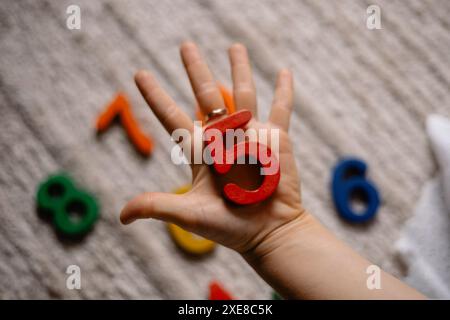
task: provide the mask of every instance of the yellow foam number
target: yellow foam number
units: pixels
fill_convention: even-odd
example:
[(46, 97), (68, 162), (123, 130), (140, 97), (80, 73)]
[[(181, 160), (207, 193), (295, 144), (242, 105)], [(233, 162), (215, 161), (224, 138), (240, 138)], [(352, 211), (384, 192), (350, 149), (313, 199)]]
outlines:
[[(168, 228), (171, 235), (173, 239), (177, 245), (187, 252), (192, 254), (199, 255), (205, 254), (213, 250), (215, 246), (214, 242), (201, 237), (189, 232), (174, 224), (168, 224)], [(189, 191), (191, 187), (190, 184), (176, 189), (174, 193), (181, 194), (185, 193)]]
[(180, 187), (173, 192), (177, 194), (182, 194), (186, 193), (191, 189), (191, 185), (185, 185), (181, 187)]

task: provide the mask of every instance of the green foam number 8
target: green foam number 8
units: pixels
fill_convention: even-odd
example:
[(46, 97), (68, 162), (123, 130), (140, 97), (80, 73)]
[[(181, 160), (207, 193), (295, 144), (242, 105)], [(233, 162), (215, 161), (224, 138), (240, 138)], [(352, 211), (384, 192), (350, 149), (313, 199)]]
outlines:
[(66, 235), (72, 236), (83, 235), (91, 229), (98, 217), (98, 206), (93, 196), (84, 191), (77, 188), (69, 177), (63, 174), (50, 176), (45, 182), (40, 184), (37, 194), (37, 204), (39, 209), (51, 214), (53, 218), (53, 223), (58, 231)]

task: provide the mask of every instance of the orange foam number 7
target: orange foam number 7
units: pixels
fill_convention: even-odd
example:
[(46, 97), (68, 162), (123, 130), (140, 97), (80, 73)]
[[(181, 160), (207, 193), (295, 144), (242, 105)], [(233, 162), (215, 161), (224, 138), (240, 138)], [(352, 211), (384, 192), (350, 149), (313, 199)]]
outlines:
[[(243, 141), (233, 145), (234, 147), (217, 154), (215, 149), (211, 147), (211, 155), (213, 159), (213, 168), (219, 174), (225, 174), (230, 171), (232, 165), (237, 159), (245, 156), (247, 158), (252, 157), (258, 161), (261, 166), (264, 176), (262, 184), (255, 190), (250, 190), (244, 189), (233, 183), (229, 183), (224, 186), (223, 192), (226, 198), (232, 202), (242, 205), (248, 205), (260, 202), (266, 199), (275, 192), (280, 180), (280, 169), (278, 160), (267, 145), (256, 142)], [(207, 148), (213, 145), (215, 131), (219, 131), (223, 136), (227, 129), (236, 129), (244, 127), (252, 118), (251, 112), (247, 110), (241, 110), (226, 117), (212, 124), (205, 129), (205, 141), (207, 141)], [(270, 160), (263, 163), (260, 160), (260, 155), (265, 155)], [(275, 173), (270, 173), (269, 168), (276, 168)], [(229, 163), (228, 159), (233, 159), (233, 163)]]
[(125, 95), (121, 94), (118, 94), (111, 104), (109, 104), (103, 113), (98, 118), (96, 124), (97, 132), (101, 133), (107, 129), (115, 118), (119, 116), (122, 124), (130, 140), (139, 152), (143, 155), (148, 156), (152, 152), (153, 146), (152, 140), (143, 133), (133, 116), (130, 105)]

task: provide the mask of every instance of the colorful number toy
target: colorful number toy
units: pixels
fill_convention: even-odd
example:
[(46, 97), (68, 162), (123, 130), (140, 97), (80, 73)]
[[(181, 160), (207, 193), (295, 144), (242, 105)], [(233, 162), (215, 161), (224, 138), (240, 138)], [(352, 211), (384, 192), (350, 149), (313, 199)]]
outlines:
[(134, 117), (132, 113), (131, 107), (125, 95), (119, 93), (111, 103), (106, 107), (104, 112), (97, 117), (96, 128), (98, 133), (104, 132), (110, 125), (115, 118), (119, 116), (122, 124), (127, 134), (129, 139), (140, 153), (145, 156), (150, 155), (153, 149), (153, 143), (151, 139), (143, 133)]
[[(188, 253), (195, 255), (202, 255), (211, 252), (215, 247), (215, 242), (209, 240), (201, 237), (189, 232), (174, 224), (168, 223), (168, 229), (173, 239), (177, 245)], [(175, 193), (180, 194), (186, 193), (191, 189), (190, 185), (186, 185), (176, 190)]]
[(209, 300), (233, 300), (233, 298), (230, 293), (227, 292), (218, 282), (214, 281), (210, 283), (209, 287), (210, 291), (209, 296)]
[[(361, 160), (354, 158), (348, 158), (339, 162), (334, 169), (332, 183), (332, 193), (335, 206), (338, 212), (342, 217), (350, 222), (357, 223), (365, 222), (373, 218), (376, 213), (380, 203), (378, 192), (373, 183), (367, 180), (365, 176), (367, 169), (367, 165)], [(362, 213), (354, 212), (351, 205), (351, 198), (357, 194), (360, 194), (366, 203), (366, 209)]]
[(37, 193), (37, 206), (40, 211), (51, 214), (56, 230), (67, 236), (78, 236), (86, 234), (92, 228), (98, 217), (98, 206), (94, 197), (86, 192), (77, 188), (69, 177), (63, 174), (51, 176), (39, 186)]
[(272, 294), (271, 299), (274, 300), (283, 300), (283, 298), (275, 291), (273, 291)]
[[(236, 144), (231, 148), (222, 152), (222, 159), (220, 159), (221, 154), (215, 154), (213, 148), (210, 153), (213, 159), (213, 168), (217, 173), (222, 175), (227, 173), (232, 167), (232, 163), (226, 163), (226, 159), (233, 158), (234, 162), (240, 157), (244, 156), (248, 157), (252, 157), (259, 162), (264, 173), (263, 183), (255, 190), (246, 190), (233, 183), (229, 183), (224, 186), (223, 191), (224, 196), (230, 201), (240, 205), (248, 205), (260, 202), (271, 196), (278, 186), (280, 178), (280, 170), (279, 163), (276, 157), (268, 147), (258, 142), (243, 141)], [(241, 110), (215, 122), (205, 128), (205, 139), (207, 142), (207, 148), (212, 145), (214, 128), (224, 135), (227, 129), (236, 129), (244, 127), (252, 118), (251, 112), (247, 110)], [(267, 155), (269, 159), (266, 163), (262, 164), (259, 158), (261, 154)], [(276, 168), (274, 173), (269, 174), (268, 168)]]

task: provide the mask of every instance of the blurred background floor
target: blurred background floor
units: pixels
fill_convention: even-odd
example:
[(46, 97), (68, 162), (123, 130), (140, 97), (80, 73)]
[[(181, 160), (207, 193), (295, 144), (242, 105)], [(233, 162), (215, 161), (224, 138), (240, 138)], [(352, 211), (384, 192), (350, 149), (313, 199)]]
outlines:
[[(0, 6), (0, 211), (0, 298), (182, 298), (203, 299), (207, 297), (209, 280), (218, 279), (236, 298), (269, 299), (271, 290), (236, 253), (220, 246), (212, 255), (194, 260), (178, 250), (171, 240), (164, 224), (156, 221), (144, 221), (125, 227), (118, 222), (119, 211), (129, 198), (143, 191), (170, 191), (190, 181), (190, 172), (171, 163), (169, 137), (148, 109), (134, 85), (133, 75), (140, 67), (151, 70), (180, 106), (193, 116), (195, 103), (179, 57), (178, 46), (185, 39), (195, 40), (202, 49), (217, 79), (231, 86), (226, 48), (238, 40), (248, 47), (253, 64), (261, 118), (267, 117), (277, 70), (282, 67), (292, 68), (296, 82), (296, 103), (290, 131), (301, 176), (305, 206), (342, 239), (373, 262), (398, 275), (407, 271), (397, 260), (392, 247), (415, 204), (423, 183), (434, 175), (435, 166), (424, 130), (425, 117), (432, 112), (450, 116), (449, 27), (450, 2), (445, 0), (413, 1), (255, 1), (104, 1), (40, 1), (1, 1)], [(79, 184), (97, 196), (101, 206), (101, 217), (92, 233), (81, 242), (69, 244), (58, 240), (51, 227), (37, 217), (34, 199), (37, 185), (50, 174), (62, 170), (69, 172)], [(339, 158), (347, 155), (359, 156), (369, 164), (369, 175), (381, 193), (383, 204), (374, 223), (363, 227), (349, 225), (339, 219), (333, 207), (329, 185), (331, 169)], [(137, 154), (119, 126), (115, 126), (100, 138), (96, 137), (93, 125), (97, 116), (118, 91), (126, 92), (143, 130), (154, 138), (156, 147), (152, 157), (146, 160)], [(65, 269), (73, 263), (81, 267), (82, 290), (67, 290)], [(382, 30), (367, 30), (366, 9), (372, 3), (381, 7)], [(81, 30), (67, 30), (66, 9), (72, 3), (81, 7)]]

